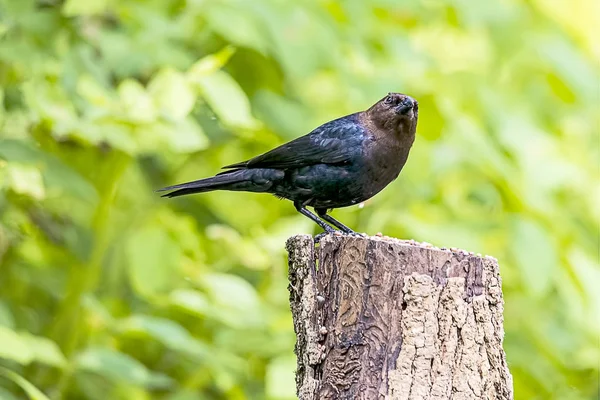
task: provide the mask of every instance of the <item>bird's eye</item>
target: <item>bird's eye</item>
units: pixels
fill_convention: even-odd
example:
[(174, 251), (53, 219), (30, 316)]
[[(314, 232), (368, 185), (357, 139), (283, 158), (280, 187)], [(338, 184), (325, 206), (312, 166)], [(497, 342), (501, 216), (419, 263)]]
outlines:
[(393, 103), (393, 99), (392, 96), (387, 96), (384, 102), (386, 103), (384, 104), (389, 104)]

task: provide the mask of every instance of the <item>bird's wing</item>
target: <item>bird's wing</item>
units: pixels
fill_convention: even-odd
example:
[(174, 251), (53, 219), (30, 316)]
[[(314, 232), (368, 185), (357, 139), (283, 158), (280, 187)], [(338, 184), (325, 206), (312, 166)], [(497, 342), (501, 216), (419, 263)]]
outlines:
[(222, 168), (273, 168), (280, 169), (295, 168), (322, 163), (327, 164), (337, 164), (349, 161), (354, 154), (361, 151), (361, 144), (365, 137), (365, 129), (359, 124), (357, 115), (355, 114), (334, 120), (322, 125), (306, 135), (291, 141), (263, 154), (246, 161), (226, 166)]

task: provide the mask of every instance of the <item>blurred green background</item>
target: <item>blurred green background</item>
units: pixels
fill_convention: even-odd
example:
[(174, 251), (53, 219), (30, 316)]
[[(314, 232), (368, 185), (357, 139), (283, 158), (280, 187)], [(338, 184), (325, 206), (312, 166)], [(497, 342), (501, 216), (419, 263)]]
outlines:
[(288, 303), (285, 239), (295, 233), (318, 233), (317, 226), (296, 212), (291, 203), (266, 195), (221, 192), (166, 201), (152, 192), (156, 188), (214, 174), (223, 165), (245, 159), (302, 134), (331, 119), (366, 108), (390, 91), (409, 93), (421, 102), (418, 135), (408, 163), (399, 179), (363, 206), (334, 211), (334, 215), (359, 231), (407, 238), (494, 255), (500, 260), (505, 296), (505, 347), (518, 399), (598, 399), (600, 312), (600, 270), (598, 259), (600, 204), (599, 142), (600, 108), (598, 1), (543, 0), (437, 1), (129, 0), (0, 0), (0, 399), (171, 399), (290, 399), (294, 397), (294, 337)]

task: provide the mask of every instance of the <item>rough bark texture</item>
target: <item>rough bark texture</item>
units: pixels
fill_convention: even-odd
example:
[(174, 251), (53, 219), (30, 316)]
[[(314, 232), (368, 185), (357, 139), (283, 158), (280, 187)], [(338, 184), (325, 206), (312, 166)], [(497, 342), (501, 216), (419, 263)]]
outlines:
[(498, 264), (494, 258), (481, 256), (455, 249), (438, 249), (426, 244), (381, 237), (325, 236), (316, 247), (311, 236), (299, 235), (288, 239), (290, 290), (290, 299), (297, 339), (296, 350), (298, 361), (296, 380), (299, 400), (330, 399), (436, 399), (512, 399), (512, 378), (508, 370), (502, 345), (503, 335), (503, 303)]

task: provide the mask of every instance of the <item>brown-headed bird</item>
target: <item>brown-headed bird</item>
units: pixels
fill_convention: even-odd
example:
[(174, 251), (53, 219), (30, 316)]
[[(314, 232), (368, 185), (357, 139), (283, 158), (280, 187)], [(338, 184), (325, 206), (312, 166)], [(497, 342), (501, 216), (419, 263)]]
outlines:
[[(351, 229), (327, 214), (328, 210), (358, 204), (374, 196), (397, 177), (405, 164), (414, 141), (418, 116), (418, 104), (412, 97), (398, 93), (390, 93), (367, 110), (342, 117), (323, 124), (311, 132), (252, 159), (222, 167), (228, 170), (211, 177), (163, 188), (158, 191), (171, 191), (162, 197), (171, 197), (220, 190), (270, 193), (282, 198), (291, 200), (298, 211), (315, 222), (328, 233), (336, 231), (329, 224), (346, 233), (354, 233)], [(307, 206), (313, 207), (317, 215), (307, 210)]]

